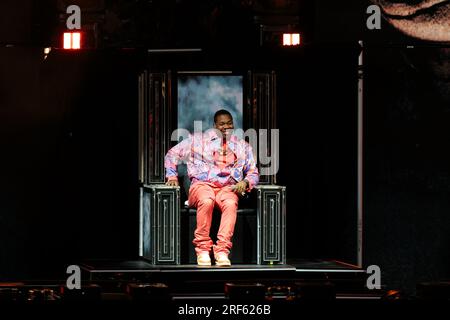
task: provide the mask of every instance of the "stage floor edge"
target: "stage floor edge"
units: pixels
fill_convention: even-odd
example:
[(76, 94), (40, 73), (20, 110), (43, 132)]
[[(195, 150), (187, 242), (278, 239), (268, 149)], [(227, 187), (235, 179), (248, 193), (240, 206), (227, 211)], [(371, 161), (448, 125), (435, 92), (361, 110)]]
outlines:
[(260, 265), (238, 264), (227, 267), (210, 266), (204, 267), (190, 264), (178, 265), (154, 265), (145, 260), (129, 260), (125, 261), (99, 260), (87, 261), (79, 265), (83, 271), (83, 276), (92, 283), (97, 283), (110, 290), (125, 290), (120, 286), (126, 286), (132, 283), (161, 283), (167, 285), (174, 299), (224, 299), (224, 286), (229, 283), (240, 284), (263, 284), (267, 287), (294, 287), (300, 284), (308, 283), (318, 285), (331, 285), (335, 288), (337, 297), (345, 298), (359, 296), (364, 297), (373, 296), (373, 292), (368, 292), (366, 287), (367, 275), (365, 270), (351, 264), (334, 260), (305, 260), (290, 261), (286, 264)]

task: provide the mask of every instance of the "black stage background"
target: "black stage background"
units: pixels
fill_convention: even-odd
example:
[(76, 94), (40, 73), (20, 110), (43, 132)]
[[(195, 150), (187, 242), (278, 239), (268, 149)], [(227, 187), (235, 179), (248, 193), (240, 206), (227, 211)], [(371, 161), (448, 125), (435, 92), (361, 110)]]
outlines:
[[(0, 281), (37, 278), (65, 278), (65, 266), (87, 258), (135, 258), (138, 251), (137, 114), (137, 76), (142, 69), (156, 64), (175, 69), (200, 65), (237, 70), (275, 70), (278, 76), (277, 90), (281, 140), (279, 183), (287, 186), (287, 258), (333, 258), (356, 263), (356, 180), (357, 42), (362, 36), (366, 41), (365, 73), (364, 266), (376, 264), (381, 267), (383, 284), (413, 294), (417, 282), (449, 278), (450, 227), (448, 192), (449, 181), (448, 82), (448, 50), (414, 41), (398, 34), (385, 23), (380, 31), (368, 32), (365, 28), (365, 2), (355, 5), (333, 1), (301, 2), (297, 8), (305, 36), (305, 46), (298, 49), (259, 47), (251, 10), (239, 8), (235, 1), (227, 5), (218, 1), (219, 14), (203, 20), (202, 15), (214, 12), (214, 6), (203, 3), (196, 7), (190, 1), (155, 2), (149, 11), (142, 7), (131, 9), (122, 1), (110, 1), (112, 12), (120, 12), (123, 19), (137, 15), (136, 24), (103, 30), (110, 35), (101, 49), (67, 53), (54, 49), (44, 61), (43, 49), (58, 36), (55, 1), (3, 1), (0, 5)], [(192, 56), (175, 54), (156, 57), (145, 52), (149, 48), (202, 47), (203, 51)], [(398, 47), (405, 43), (414, 43), (414, 48)], [(145, 20), (145, 12), (151, 13), (151, 19)]]
[[(16, 214), (5, 216), (7, 232), (2, 233), (11, 251), (4, 251), (7, 274), (14, 277), (23, 267), (25, 274), (64, 271), (63, 264), (83, 258), (130, 258), (136, 256), (138, 247), (137, 114), (137, 74), (154, 58), (141, 52), (115, 51), (67, 53), (58, 51), (44, 61), (40, 50), (2, 49), (10, 62), (2, 82), (8, 93), (8, 117), (2, 126), (10, 138), (4, 145), (5, 188), (3, 205)], [(158, 66), (169, 63), (175, 68), (203, 65), (216, 65), (218, 70), (223, 70), (223, 65), (236, 65), (253, 69), (276, 70), (278, 77), (277, 89), (281, 147), (279, 184), (288, 186), (288, 258), (332, 258), (355, 263), (356, 219), (355, 206), (356, 112), (355, 85), (357, 48), (309, 48), (289, 51), (262, 51), (232, 60), (239, 54), (231, 52), (228, 56), (205, 53), (187, 59), (181, 54), (158, 57)], [(20, 243), (23, 248), (20, 256), (13, 254)], [(22, 65), (23, 59), (31, 62)]]

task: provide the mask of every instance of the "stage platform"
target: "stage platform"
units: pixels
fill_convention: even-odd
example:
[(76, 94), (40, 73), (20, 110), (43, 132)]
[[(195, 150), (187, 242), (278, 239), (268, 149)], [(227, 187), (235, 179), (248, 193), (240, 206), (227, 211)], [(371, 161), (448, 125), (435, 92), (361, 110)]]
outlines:
[(353, 265), (338, 261), (326, 260), (296, 260), (284, 265), (278, 264), (270, 265), (238, 264), (227, 267), (187, 265), (153, 265), (144, 260), (123, 261), (97, 260), (84, 262), (80, 265), (85, 282), (96, 283), (109, 292), (119, 292), (125, 290), (130, 284), (162, 284), (166, 286), (172, 300), (187, 299), (225, 299), (227, 295), (225, 287), (230, 286), (247, 286), (251, 288), (261, 287), (268, 293), (274, 295), (278, 298), (288, 298), (297, 294), (300, 287), (330, 288), (335, 294), (337, 299), (356, 297), (371, 299), (379, 299), (384, 295), (379, 291), (375, 292), (367, 289), (366, 284), (367, 276), (366, 271)]

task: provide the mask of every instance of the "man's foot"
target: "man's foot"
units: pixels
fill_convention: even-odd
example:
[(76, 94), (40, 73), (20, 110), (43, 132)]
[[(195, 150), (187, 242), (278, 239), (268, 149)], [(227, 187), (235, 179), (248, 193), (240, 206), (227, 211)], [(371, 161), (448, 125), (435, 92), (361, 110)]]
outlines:
[(210, 256), (208, 252), (203, 252), (197, 255), (197, 264), (200, 266), (211, 266), (211, 260)]
[(229, 259), (227, 254), (222, 252), (223, 253), (218, 253), (216, 256), (215, 254), (216, 266), (231, 266), (231, 263)]

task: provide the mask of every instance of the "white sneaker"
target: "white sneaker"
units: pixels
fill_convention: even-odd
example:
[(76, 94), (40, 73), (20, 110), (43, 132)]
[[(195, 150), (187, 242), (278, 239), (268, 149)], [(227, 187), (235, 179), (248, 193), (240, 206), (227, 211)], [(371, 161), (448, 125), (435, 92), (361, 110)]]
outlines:
[(218, 253), (215, 257), (216, 262), (216, 266), (231, 266), (231, 263), (229, 259), (227, 254), (225, 253)]
[(211, 266), (211, 260), (210, 256), (208, 252), (203, 252), (197, 255), (197, 264), (200, 266)]

